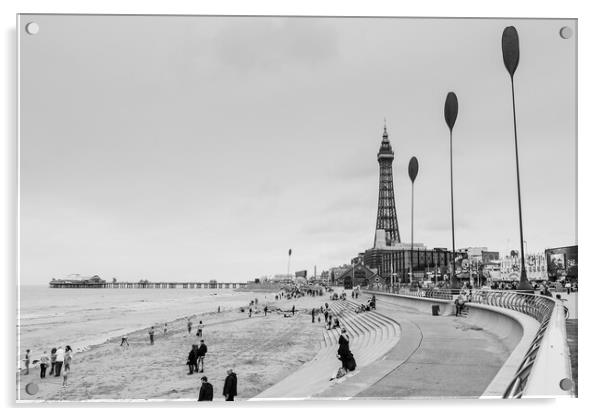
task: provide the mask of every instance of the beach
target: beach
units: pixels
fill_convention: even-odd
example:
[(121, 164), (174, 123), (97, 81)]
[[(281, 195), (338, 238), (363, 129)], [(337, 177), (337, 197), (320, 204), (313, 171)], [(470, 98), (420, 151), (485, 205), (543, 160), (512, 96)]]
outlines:
[[(238, 399), (250, 398), (279, 381), (313, 358), (318, 351), (321, 338), (322, 325), (311, 322), (310, 310), (328, 302), (328, 296), (302, 298), (275, 301), (274, 294), (245, 293), (233, 295), (237, 300), (217, 314), (217, 308), (210, 312), (185, 315), (192, 317), (193, 329), (190, 335), (187, 330), (187, 317), (168, 321), (168, 333), (164, 337), (162, 325), (155, 328), (155, 344), (150, 345), (147, 327), (128, 332), (129, 347), (120, 347), (121, 336), (113, 337), (104, 342), (74, 354), (71, 370), (66, 387), (62, 387), (62, 377), (50, 377), (40, 380), (38, 367), (31, 369), (29, 375), (17, 375), (17, 400), (133, 400), (163, 399), (197, 400), (201, 373), (188, 375), (187, 357), (193, 343), (198, 342), (195, 332), (200, 319), (204, 324), (203, 338), (208, 347), (204, 374), (213, 385), (215, 400), (223, 399), (221, 392), (227, 369), (232, 368), (238, 377)], [(249, 300), (259, 299), (259, 313), (248, 318)], [(35, 382), (40, 388), (36, 395), (28, 395), (23, 388), (30, 382)], [(297, 312), (294, 317), (284, 317), (294, 304)], [(264, 317), (263, 307), (267, 302), (270, 312)], [(241, 313), (239, 307), (246, 307)]]

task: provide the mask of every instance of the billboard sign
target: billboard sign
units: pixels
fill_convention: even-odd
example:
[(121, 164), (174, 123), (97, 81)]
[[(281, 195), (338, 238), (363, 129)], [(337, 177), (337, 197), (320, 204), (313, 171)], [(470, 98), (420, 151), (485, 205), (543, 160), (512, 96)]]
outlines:
[(307, 270), (301, 270), (303, 271), (299, 271), (295, 272), (295, 277), (301, 277), (306, 278), (307, 276)]
[(547, 263), (548, 277), (550, 281), (567, 280), (572, 280), (574, 281), (578, 279), (578, 246), (574, 246), (562, 247), (545, 250), (546, 261)]

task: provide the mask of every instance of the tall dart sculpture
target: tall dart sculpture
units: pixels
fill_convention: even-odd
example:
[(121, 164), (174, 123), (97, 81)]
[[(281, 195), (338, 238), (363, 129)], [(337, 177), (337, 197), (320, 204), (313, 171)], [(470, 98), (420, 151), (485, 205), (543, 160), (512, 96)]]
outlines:
[(457, 117), (458, 109), (458, 102), (456, 94), (453, 92), (449, 92), (446, 98), (444, 110), (444, 114), (445, 120), (450, 132), (450, 173), (451, 195), (451, 215), (452, 237), (452, 250), (451, 273), (451, 289), (459, 289), (459, 285), (455, 273), (455, 238), (454, 219), (453, 178), (453, 146), (452, 148), (453, 140), (453, 129)]
[(502, 48), (504, 64), (510, 75), (512, 94), (512, 102), (514, 129), (515, 154), (518, 198), (520, 239), (521, 259), (521, 269), (520, 280), (518, 290), (525, 291), (534, 291), (527, 278), (525, 266), (524, 246), (522, 214), (521, 195), (520, 183), (519, 164), (517, 135), (515, 102), (514, 83), (514, 74), (517, 68), (519, 61), (519, 39), (517, 31), (514, 26), (509, 26), (504, 29), (502, 36)]
[(410, 262), (410, 284), (413, 280), (413, 253), (414, 231), (414, 182), (416, 178), (418, 173), (419, 167), (418, 161), (416, 157), (411, 157), (408, 167), (408, 173), (412, 183), (411, 209), (411, 239)]

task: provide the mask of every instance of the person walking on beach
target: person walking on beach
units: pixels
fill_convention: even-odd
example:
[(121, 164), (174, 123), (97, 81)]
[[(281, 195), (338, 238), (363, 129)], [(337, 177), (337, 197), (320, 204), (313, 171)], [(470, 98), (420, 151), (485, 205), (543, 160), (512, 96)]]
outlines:
[(312, 319), (312, 323), (315, 323), (315, 308), (312, 308), (311, 315)]
[(148, 332), (150, 341), (150, 345), (154, 345), (154, 326), (152, 326)]
[(192, 320), (191, 322), (190, 317), (187, 322), (187, 325), (188, 333), (191, 334), (192, 324)]
[(197, 351), (197, 359), (196, 357), (197, 363), (197, 373), (198, 371), (198, 365), (200, 364), (201, 368), (200, 372), (203, 373), (204, 371), (204, 359), (207, 352), (207, 347), (203, 339), (201, 339), (200, 344)]
[(252, 309), (253, 308), (249, 307), (248, 317), (251, 318), (252, 314)]
[(28, 349), (27, 348), (24, 361), (25, 367), (25, 373), (23, 374), (27, 375), (29, 374), (30, 356), (30, 350)]
[(295, 311), (295, 307), (293, 304), (292, 309), (292, 315), (294, 316)]
[(65, 354), (63, 347), (59, 347), (56, 352), (55, 373), (55, 377), (59, 377), (60, 376), (63, 363)]
[(196, 344), (193, 344), (191, 349), (188, 355), (187, 362), (189, 369), (188, 375), (192, 375), (194, 372), (195, 366), (197, 359), (197, 348)]
[(218, 306), (217, 314), (218, 313), (219, 315), (220, 311), (220, 306)]
[(163, 329), (164, 335), (165, 336), (167, 335), (168, 327), (166, 322), (164, 325), (164, 331)]
[(198, 401), (212, 401), (213, 399), (213, 387), (209, 382), (208, 384), (208, 380), (206, 376), (202, 376), (201, 379), (202, 384), (199, 392), (199, 396)]
[(268, 307), (266, 304), (264, 307), (264, 316), (267, 316)]
[(197, 330), (196, 336), (198, 337), (202, 337), (203, 335), (203, 331), (204, 325), (202, 320), (200, 320), (199, 323)]
[(234, 398), (237, 394), (237, 375), (230, 368), (227, 372), (227, 376), (224, 383), (223, 394), (226, 401), (234, 401)]
[(40, 358), (40, 378), (42, 378), (42, 379), (46, 377), (46, 370), (49, 364), (50, 360), (49, 356), (48, 356), (46, 351), (44, 351)]
[(54, 374), (56, 367), (56, 348), (52, 348), (51, 350), (50, 359), (50, 369), (49, 376), (55, 375)]
[(72, 359), (72, 350), (70, 346), (68, 344), (65, 348), (64, 365), (65, 370), (70, 370), (70, 367)]

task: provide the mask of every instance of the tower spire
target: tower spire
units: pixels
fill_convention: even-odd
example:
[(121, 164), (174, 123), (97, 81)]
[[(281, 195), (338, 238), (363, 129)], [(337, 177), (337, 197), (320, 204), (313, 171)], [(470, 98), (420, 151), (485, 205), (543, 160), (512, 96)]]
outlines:
[(380, 176), (379, 181), (379, 192), (377, 218), (374, 247), (379, 247), (383, 245), (392, 246), (400, 242), (400, 238), (396, 213), (394, 192), (392, 163), (394, 158), (394, 153), (388, 138), (385, 119), (383, 136), (380, 148), (377, 157), (379, 165)]

